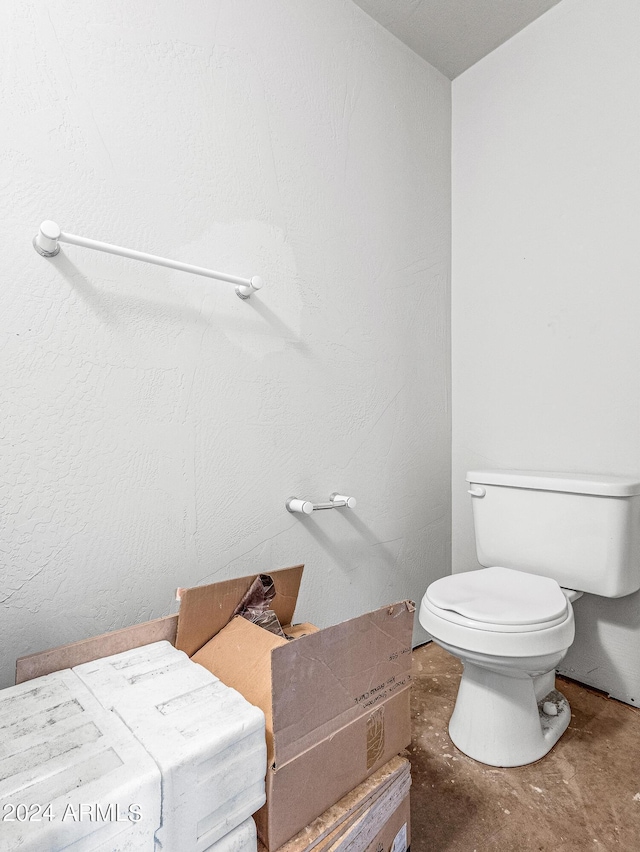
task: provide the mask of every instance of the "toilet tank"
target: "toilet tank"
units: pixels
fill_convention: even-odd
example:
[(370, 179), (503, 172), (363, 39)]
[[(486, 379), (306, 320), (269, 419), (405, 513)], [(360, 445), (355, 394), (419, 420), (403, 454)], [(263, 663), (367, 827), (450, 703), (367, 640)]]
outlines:
[(609, 597), (620, 597), (640, 589), (640, 482), (624, 477), (566, 473), (505, 470), (470, 471), (467, 475), (472, 501), (478, 560), (484, 567), (501, 566), (553, 578), (563, 587)]

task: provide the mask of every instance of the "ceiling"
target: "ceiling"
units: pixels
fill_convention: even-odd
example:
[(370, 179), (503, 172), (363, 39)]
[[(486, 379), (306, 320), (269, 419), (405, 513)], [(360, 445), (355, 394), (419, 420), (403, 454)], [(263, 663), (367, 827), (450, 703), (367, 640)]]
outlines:
[(353, 0), (356, 4), (413, 50), (451, 80), (496, 48), (561, 0)]

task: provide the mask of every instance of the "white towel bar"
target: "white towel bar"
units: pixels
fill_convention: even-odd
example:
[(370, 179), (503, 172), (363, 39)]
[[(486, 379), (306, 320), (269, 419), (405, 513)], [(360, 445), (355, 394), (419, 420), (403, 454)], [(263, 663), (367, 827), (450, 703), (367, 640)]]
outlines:
[(76, 245), (140, 261), (154, 264), (231, 283), (236, 285), (235, 290), (238, 296), (243, 299), (248, 299), (252, 293), (262, 288), (263, 282), (259, 276), (253, 276), (250, 280), (193, 265), (86, 238), (61, 231), (58, 225), (50, 220), (46, 220), (41, 225), (38, 233), (33, 240), (34, 249), (43, 257), (53, 257), (59, 253), (60, 249), (59, 242)]

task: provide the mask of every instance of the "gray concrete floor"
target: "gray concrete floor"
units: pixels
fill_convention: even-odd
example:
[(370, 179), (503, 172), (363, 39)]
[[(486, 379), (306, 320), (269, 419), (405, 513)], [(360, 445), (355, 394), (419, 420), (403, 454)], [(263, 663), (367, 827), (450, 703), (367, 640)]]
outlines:
[(461, 671), (460, 662), (432, 642), (414, 651), (413, 664), (414, 678), (412, 703), (413, 741), (409, 750), (413, 782), (411, 792), (412, 852), (583, 852), (587, 850), (640, 852), (640, 710), (606, 697), (600, 692), (559, 677), (556, 685), (571, 704), (572, 720), (565, 734), (545, 758), (528, 766), (501, 770), (472, 761), (458, 750), (448, 737), (448, 720), (452, 712)]

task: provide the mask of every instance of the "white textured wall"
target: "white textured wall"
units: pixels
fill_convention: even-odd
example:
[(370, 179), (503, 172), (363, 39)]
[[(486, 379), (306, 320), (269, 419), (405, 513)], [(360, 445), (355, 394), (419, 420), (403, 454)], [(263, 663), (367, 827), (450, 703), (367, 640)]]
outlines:
[[(175, 611), (174, 589), (304, 561), (308, 565), (298, 614), (325, 626), (401, 597), (419, 597), (429, 581), (450, 571), (449, 558), (449, 82), (346, 0), (188, 0), (6, 0), (0, 37), (1, 105), (0, 153), (2, 252), (1, 324), (2, 472), (0, 488), (0, 673), (2, 685), (11, 684), (15, 657)], [(30, 241), (42, 219), (53, 218), (67, 231), (240, 274), (265, 276), (267, 287), (246, 303), (229, 286), (69, 246), (52, 262), (36, 255)], [(336, 489), (358, 499), (355, 512), (323, 512), (306, 519), (286, 513), (284, 503), (291, 494), (324, 501)]]
[[(640, 65), (638, 58), (640, 23), (637, 0), (566, 0), (453, 82), (453, 566), (455, 571), (476, 567), (471, 511), (464, 480), (466, 470), (479, 467), (552, 469), (640, 476), (640, 255), (637, 248), (640, 229)], [(575, 604), (577, 637), (562, 670), (631, 703), (640, 704), (640, 593), (617, 601), (587, 595)]]

